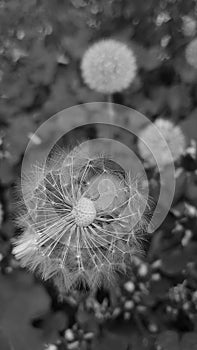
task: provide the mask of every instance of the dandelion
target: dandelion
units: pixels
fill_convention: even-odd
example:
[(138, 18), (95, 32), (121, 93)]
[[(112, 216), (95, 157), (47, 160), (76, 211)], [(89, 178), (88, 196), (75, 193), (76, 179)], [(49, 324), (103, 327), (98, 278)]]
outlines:
[(89, 87), (89, 88), (105, 94), (112, 94), (116, 92), (119, 92), (127, 88), (134, 79), (136, 75), (137, 66), (135, 57), (133, 51), (125, 44), (116, 40), (112, 39), (104, 39), (97, 42), (91, 46), (85, 53), (82, 60), (81, 65), (82, 76), (85, 82)]
[(41, 274), (44, 280), (52, 279), (62, 293), (81, 287), (93, 289), (100, 285), (115, 282), (119, 273), (125, 273), (128, 265), (135, 254), (139, 253), (140, 247), (139, 239), (146, 226), (146, 200), (144, 196), (139, 190), (139, 181), (126, 174), (120, 166), (110, 159), (100, 155), (91, 155), (91, 150), (85, 151), (82, 146), (77, 146), (71, 152), (65, 153), (65, 151), (51, 157), (44, 169), (38, 166), (26, 184), (26, 209), (19, 219), (19, 224), (24, 228), (24, 232), (15, 242), (13, 252), (22, 265)]
[(151, 166), (156, 166), (156, 161), (148, 147), (153, 150), (155, 155), (160, 159), (161, 163), (164, 166), (168, 164), (170, 160), (169, 159), (166, 146), (162, 141), (162, 139), (155, 132), (155, 127), (157, 127), (165, 139), (168, 146), (171, 152), (174, 161), (178, 160), (185, 150), (186, 148), (186, 142), (185, 137), (180, 127), (174, 125), (171, 121), (159, 118), (155, 121), (154, 125), (150, 124), (144, 129), (141, 132), (139, 136), (138, 145), (139, 152), (141, 156), (145, 161), (145, 162)]
[(197, 69), (197, 38), (193, 39), (187, 46), (185, 52), (185, 56), (188, 63), (193, 67)]
[(188, 15), (186, 15), (182, 17), (182, 21), (183, 21), (182, 25), (182, 29), (185, 36), (191, 36), (195, 35), (196, 31), (196, 27), (197, 25), (196, 20), (192, 17)]

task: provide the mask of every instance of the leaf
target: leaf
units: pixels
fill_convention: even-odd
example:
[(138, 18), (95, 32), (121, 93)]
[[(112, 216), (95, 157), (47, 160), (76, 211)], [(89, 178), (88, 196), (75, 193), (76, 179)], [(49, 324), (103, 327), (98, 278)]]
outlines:
[[(158, 347), (160, 346), (162, 350), (180, 350), (179, 343), (178, 334), (174, 331), (167, 330), (159, 334), (156, 340), (156, 344)], [(186, 350), (185, 348), (184, 350)]]
[(103, 337), (98, 337), (94, 340), (92, 348), (95, 350), (107, 350), (111, 349), (116, 350), (126, 350), (128, 347), (128, 342), (122, 338), (113, 333), (114, 334), (107, 332), (103, 332), (105, 333), (101, 336)]
[(8, 158), (7, 160), (6, 158), (1, 160), (0, 173), (0, 180), (2, 184), (6, 185), (10, 183), (14, 180), (16, 174), (15, 174), (14, 170), (14, 166), (12, 162)]
[(5, 334), (3, 330), (4, 329), (0, 329), (0, 340), (1, 350), (14, 350), (13, 346), (12, 345), (9, 340), (8, 336), (6, 335)]
[(41, 327), (43, 329), (44, 339), (45, 337), (47, 343), (54, 343), (57, 341), (59, 333), (66, 329), (68, 326), (68, 320), (67, 316), (64, 311), (59, 311), (55, 312), (50, 312), (45, 315), (44, 314), (44, 318), (41, 323), (42, 324)]
[(178, 111), (182, 110), (183, 108), (187, 108), (189, 107), (191, 102), (190, 100), (189, 91), (187, 87), (186, 86), (178, 85), (173, 85), (168, 91), (167, 102), (172, 112), (172, 113)]
[(15, 117), (17, 118), (13, 119), (7, 131), (5, 138), (5, 143), (7, 147), (8, 152), (10, 153), (12, 162), (14, 163), (18, 161), (21, 156), (24, 152), (27, 145), (29, 141), (29, 136), (35, 129), (35, 125), (33, 119), (29, 118), (31, 117), (26, 115), (22, 115), (19, 117)]
[(150, 281), (150, 289), (149, 289), (151, 296), (157, 299), (161, 299), (166, 296), (166, 294), (168, 291), (171, 285), (170, 281), (167, 279), (163, 277), (160, 280), (156, 281)]
[(177, 169), (175, 174), (176, 178), (175, 191), (173, 200), (173, 204), (177, 203), (180, 198), (184, 195), (186, 186), (187, 178), (187, 174), (183, 169), (179, 168), (180, 169)]
[(75, 37), (73, 41), (73, 35), (71, 36), (64, 36), (61, 41), (62, 47), (71, 55), (73, 59), (81, 59), (85, 51), (88, 47), (88, 42), (90, 38), (90, 32), (88, 28), (83, 28), (83, 30), (78, 30), (77, 34), (75, 34)]
[(197, 350), (197, 334), (193, 332), (184, 333), (180, 341), (178, 334), (174, 331), (167, 330), (159, 334), (156, 341), (156, 345), (160, 346), (163, 350)]
[(196, 134), (197, 126), (197, 109), (195, 109), (184, 121), (180, 123), (180, 127), (181, 127), (184, 133), (188, 138), (188, 139), (192, 139), (197, 140), (197, 132)]
[(29, 79), (34, 83), (47, 85), (51, 83), (54, 77), (57, 65), (56, 58), (56, 56), (54, 52), (50, 52), (44, 47), (44, 43), (39, 40), (34, 43), (34, 44), (29, 54), (30, 59), (28, 63), (28, 67)]
[(181, 340), (181, 343), (180, 350), (197, 350), (197, 334), (193, 332), (189, 332), (184, 334)]
[(32, 276), (20, 271), (10, 275), (0, 276), (0, 283), (1, 287), (0, 292), (0, 307), (1, 311), (0, 316), (0, 326), (8, 337), (10, 342), (13, 344), (14, 350), (42, 350), (44, 347), (44, 341), (42, 331), (33, 328), (31, 324), (33, 318), (48, 311), (50, 301), (48, 296), (42, 286), (35, 283)]
[(189, 199), (189, 200), (192, 204), (196, 206), (197, 204), (197, 175), (195, 172), (193, 173), (188, 174), (187, 178), (187, 182), (185, 194), (186, 198)]
[(98, 331), (98, 323), (95, 318), (94, 315), (89, 313), (81, 307), (79, 306), (76, 317), (78, 322), (80, 326), (81, 325), (86, 332), (90, 332), (97, 333)]
[(183, 83), (190, 84), (194, 83), (196, 81), (197, 73), (196, 69), (187, 63), (184, 56), (176, 55), (179, 56), (175, 58), (174, 61), (174, 67), (177, 72), (180, 76)]
[(184, 254), (188, 256), (188, 261), (194, 262), (197, 261), (197, 242), (193, 241), (190, 241), (184, 248)]
[(155, 69), (161, 65), (162, 61), (163, 53), (164, 55), (162, 48), (158, 46), (153, 46), (149, 49), (147, 49), (144, 47), (136, 43), (131, 44), (132, 48), (133, 48), (137, 58), (138, 66), (143, 68), (148, 71)]
[(43, 107), (43, 112), (48, 115), (52, 115), (64, 109), (76, 104), (76, 94), (72, 93), (72, 92), (69, 87), (68, 81), (73, 80), (73, 77), (68, 78), (68, 74), (64, 76), (63, 75), (59, 76), (54, 83), (51, 88), (51, 93), (48, 100), (46, 102)]
[(177, 248), (175, 249), (171, 250), (173, 251), (164, 252), (162, 258), (162, 262), (161, 269), (166, 273), (172, 275), (181, 273), (184, 268), (185, 268), (187, 263), (188, 263), (188, 258), (187, 254), (184, 254), (184, 250), (182, 250)]

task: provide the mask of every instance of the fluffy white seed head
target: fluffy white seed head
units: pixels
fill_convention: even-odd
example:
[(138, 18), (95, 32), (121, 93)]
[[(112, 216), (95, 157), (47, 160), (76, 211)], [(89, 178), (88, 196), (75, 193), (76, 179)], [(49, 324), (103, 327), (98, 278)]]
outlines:
[(171, 152), (173, 160), (176, 161), (183, 153), (186, 148), (186, 142), (185, 137), (180, 127), (174, 125), (171, 121), (159, 118), (155, 121), (154, 125), (150, 124), (144, 129), (141, 132), (139, 136), (138, 145), (139, 152), (141, 156), (145, 161), (145, 162), (151, 166), (155, 166), (156, 162), (150, 150), (150, 149), (154, 150), (154, 154), (159, 157), (163, 166), (167, 165), (170, 161), (168, 155), (166, 151), (166, 147), (162, 141), (160, 136), (157, 134), (155, 132), (154, 126), (156, 126), (164, 137)]
[(128, 87), (134, 79), (136, 75), (137, 66), (135, 57), (133, 51), (125, 44), (116, 40), (112, 39), (104, 39), (106, 40), (101, 40), (92, 45), (85, 53), (82, 59), (81, 66), (82, 76), (85, 82), (89, 87), (89, 88), (105, 94), (109, 94), (122, 91)]
[(188, 63), (192, 66), (197, 69), (197, 38), (193, 39), (187, 46), (185, 52), (185, 56)]
[(116, 280), (117, 272), (125, 272), (133, 257), (141, 251), (139, 242), (147, 223), (145, 211), (146, 203), (146, 197), (139, 191), (139, 181), (120, 171), (115, 168), (115, 163), (109, 159), (99, 155), (93, 157), (81, 151), (79, 146), (68, 154), (62, 153), (53, 157), (45, 169), (37, 168), (31, 177), (27, 176), (26, 201), (27, 208), (21, 215), (19, 223), (24, 229), (24, 233), (16, 240), (13, 252), (17, 258), (21, 260), (21, 264), (31, 270), (40, 273), (45, 280), (52, 278), (60, 291), (64, 293), (82, 284), (91, 288), (95, 288), (101, 284), (107, 284)]

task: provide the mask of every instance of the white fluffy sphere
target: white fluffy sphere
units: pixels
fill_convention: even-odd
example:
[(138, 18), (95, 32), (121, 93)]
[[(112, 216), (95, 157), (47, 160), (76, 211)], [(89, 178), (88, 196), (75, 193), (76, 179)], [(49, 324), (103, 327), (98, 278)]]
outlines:
[(105, 94), (113, 93), (121, 91), (127, 88), (134, 79), (136, 75), (137, 66), (135, 57), (133, 51), (125, 44), (121, 42), (117, 41), (113, 39), (104, 39), (106, 40), (101, 40), (92, 45), (85, 53), (82, 60), (81, 65), (82, 76), (85, 82), (89, 87), (89, 88)]
[(168, 157), (168, 153), (166, 151), (166, 147), (160, 138), (155, 132), (154, 126), (156, 126), (164, 137), (171, 152), (173, 160), (176, 161), (183, 153), (186, 147), (186, 142), (185, 137), (180, 127), (173, 124), (171, 121), (160, 118), (158, 118), (154, 124), (149, 124), (146, 128), (141, 131), (140, 135), (139, 135), (141, 139), (138, 140), (138, 146), (139, 152), (142, 158), (151, 166), (155, 166), (156, 164), (155, 158), (149, 149), (150, 148), (154, 154), (160, 159), (163, 166), (167, 165), (170, 161)]

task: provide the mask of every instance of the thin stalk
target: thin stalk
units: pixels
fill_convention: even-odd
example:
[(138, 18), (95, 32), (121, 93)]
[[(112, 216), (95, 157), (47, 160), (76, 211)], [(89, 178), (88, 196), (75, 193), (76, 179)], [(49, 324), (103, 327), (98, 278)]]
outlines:
[(115, 116), (115, 112), (113, 106), (113, 96), (114, 95), (110, 94), (108, 96), (108, 111), (109, 119), (112, 124), (114, 123)]

